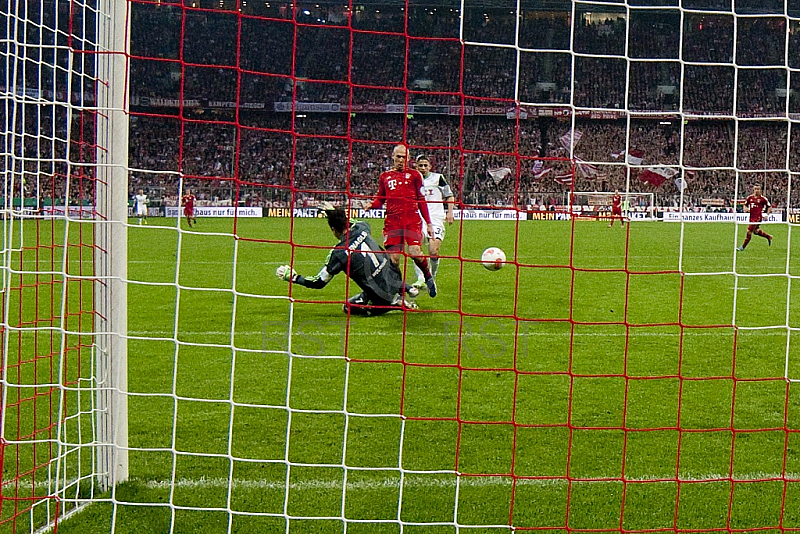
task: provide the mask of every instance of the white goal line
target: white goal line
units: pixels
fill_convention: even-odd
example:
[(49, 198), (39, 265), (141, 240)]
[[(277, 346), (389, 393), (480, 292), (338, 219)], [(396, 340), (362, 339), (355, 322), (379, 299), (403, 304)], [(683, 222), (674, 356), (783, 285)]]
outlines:
[[(488, 476), (459, 474), (453, 471), (448, 473), (436, 472), (412, 472), (396, 469), (389, 471), (381, 470), (381, 474), (389, 477), (382, 480), (347, 480), (346, 489), (363, 490), (396, 489), (413, 487), (420, 488), (451, 488), (456, 486), (481, 487), (500, 487), (513, 485), (512, 477), (508, 475), (498, 475)], [(286, 490), (286, 482), (266, 479), (230, 479), (222, 477), (201, 477), (199, 478), (179, 478), (174, 481), (133, 478), (128, 482), (152, 489), (214, 489), (229, 488), (248, 490)], [(732, 476), (715, 473), (700, 474), (675, 478), (655, 476), (637, 477), (626, 477), (623, 481), (631, 483), (644, 483), (657, 481), (661, 483), (682, 483), (772, 480), (789, 480), (794, 481), (800, 479), (800, 473), (787, 472), (785, 476), (780, 473), (752, 472)], [(290, 482), (288, 488), (294, 490), (341, 490), (344, 486), (343, 479), (312, 479), (304, 481)], [(555, 486), (566, 485), (569, 481), (564, 478), (516, 478), (516, 485), (537, 486)], [(15, 488), (24, 489), (46, 489), (50, 487), (46, 481), (32, 483), (20, 480), (17, 484), (9, 483), (3, 487), (4, 493)], [(596, 480), (572, 479), (572, 483), (620, 483), (621, 479), (610, 477)], [(348, 469), (348, 477), (356, 475), (357, 471)]]
[[(597, 332), (591, 331), (571, 333), (567, 331), (559, 332), (527, 330), (517, 332), (499, 331), (471, 332), (468, 325), (460, 336), (464, 338), (529, 336), (594, 337), (679, 337), (681, 332), (652, 332), (653, 328), (680, 328), (676, 325), (664, 326), (632, 326), (629, 333), (623, 332)], [(742, 330), (760, 330), (766, 335), (785, 335), (787, 331), (800, 331), (800, 327), (790, 327), (783, 325), (756, 327), (723, 325), (719, 326), (684, 326), (684, 336), (730, 336), (729, 330), (735, 328)], [(145, 340), (174, 341), (173, 331), (139, 330), (129, 332), (128, 339)], [(402, 332), (373, 331), (362, 332), (352, 325), (348, 333), (349, 337), (402, 337)], [(406, 338), (429, 337), (458, 336), (457, 324), (449, 324), (455, 329), (447, 332), (405, 332)], [(275, 337), (288, 335), (287, 330), (275, 330), (273, 331), (235, 331), (234, 336), (266, 336)], [(178, 331), (179, 336), (231, 336), (231, 331)], [(321, 331), (311, 332), (304, 332), (299, 337), (342, 337), (342, 332)], [(624, 330), (624, 325), (615, 324), (601, 325), (587, 325), (577, 324), (577, 328), (598, 326), (617, 327)], [(537, 323), (537, 320), (521, 320), (522, 323)], [(205, 343), (194, 343), (182, 342), (183, 344), (206, 345)], [(563, 323), (568, 325), (568, 320), (564, 318)]]

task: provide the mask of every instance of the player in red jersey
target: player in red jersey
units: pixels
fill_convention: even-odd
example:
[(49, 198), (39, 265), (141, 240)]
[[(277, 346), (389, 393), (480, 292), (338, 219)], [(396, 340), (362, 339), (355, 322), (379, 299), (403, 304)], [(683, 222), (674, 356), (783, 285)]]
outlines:
[(195, 203), (196, 197), (192, 193), (190, 189), (187, 189), (185, 194), (183, 196), (181, 202), (184, 207), (184, 214), (190, 227), (194, 224), (196, 224), (195, 209)]
[(772, 235), (766, 233), (760, 229), (760, 224), (763, 214), (771, 212), (771, 206), (767, 198), (763, 196), (761, 186), (757, 185), (753, 187), (753, 194), (747, 197), (744, 203), (749, 212), (749, 222), (751, 223), (748, 227), (747, 234), (744, 243), (738, 248), (739, 252), (744, 250), (750, 241), (753, 234), (766, 238), (771, 247)]
[(616, 218), (619, 218), (623, 227), (624, 227), (625, 223), (622, 213), (621, 204), (622, 200), (618, 190), (615, 190), (614, 195), (612, 196), (611, 219), (609, 226), (609, 228), (613, 227), (613, 223)]
[(431, 222), (425, 198), (422, 193), (424, 182), (422, 176), (418, 171), (407, 166), (407, 148), (403, 145), (395, 145), (392, 154), (393, 166), (391, 170), (383, 172), (380, 176), (378, 194), (367, 209), (376, 209), (386, 204), (386, 215), (384, 225), (384, 246), (390, 253), (391, 260), (398, 266), (405, 245), (408, 245), (408, 253), (422, 272), (431, 297), (436, 296), (436, 285), (429, 268), (428, 260), (423, 254), (421, 243), (423, 238), (420, 214), (427, 224), (429, 239), (433, 238)]

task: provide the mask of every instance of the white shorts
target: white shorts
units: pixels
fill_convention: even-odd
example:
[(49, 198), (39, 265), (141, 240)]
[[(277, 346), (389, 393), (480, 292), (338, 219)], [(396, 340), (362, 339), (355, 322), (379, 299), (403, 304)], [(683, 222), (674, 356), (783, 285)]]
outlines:
[(147, 206), (137, 206), (136, 213), (137, 216), (147, 216)]
[[(439, 239), (437, 240), (443, 241), (445, 236), (445, 228), (443, 220), (436, 219), (432, 219), (431, 226), (433, 229), (433, 233), (434, 239)], [(422, 223), (423, 229), (423, 233), (426, 237), (428, 235), (427, 230), (427, 224), (423, 219)]]

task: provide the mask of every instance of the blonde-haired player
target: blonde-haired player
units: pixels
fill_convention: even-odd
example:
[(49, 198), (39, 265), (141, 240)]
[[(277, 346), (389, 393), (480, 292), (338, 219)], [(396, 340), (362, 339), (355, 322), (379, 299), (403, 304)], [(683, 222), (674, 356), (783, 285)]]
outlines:
[[(445, 222), (451, 225), (454, 221), (453, 209), (454, 205), (454, 195), (444, 176), (439, 173), (431, 172), (431, 162), (428, 156), (421, 154), (416, 157), (416, 169), (423, 175), (423, 185), (422, 192), (427, 203), (431, 221), (432, 237), (425, 227), (422, 235), (429, 235), (428, 242), (428, 252), (430, 256), (430, 266), (431, 276), (435, 279), (439, 264), (439, 251), (445, 235)], [(424, 276), (421, 270), (415, 266), (418, 279), (412, 286), (420, 288), (425, 286)]]

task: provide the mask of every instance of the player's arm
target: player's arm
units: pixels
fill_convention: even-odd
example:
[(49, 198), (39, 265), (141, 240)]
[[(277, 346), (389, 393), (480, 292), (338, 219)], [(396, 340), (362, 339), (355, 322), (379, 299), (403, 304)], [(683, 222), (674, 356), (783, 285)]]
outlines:
[(373, 209), (377, 209), (383, 206), (386, 196), (386, 192), (384, 176), (382, 174), (379, 180), (379, 188), (378, 193), (375, 199), (365, 209), (369, 210)]
[(454, 213), (453, 213), (455, 202), (455, 198), (451, 188), (443, 176), (440, 179), (439, 186), (442, 192), (442, 195), (444, 199), (444, 206), (446, 213), (445, 220), (451, 225), (454, 221)]
[(288, 265), (279, 266), (276, 271), (276, 275), (279, 279), (313, 289), (323, 289), (331, 279), (337, 274), (343, 270), (343, 264), (334, 257), (335, 249), (331, 249), (324, 265), (317, 275), (306, 277), (299, 274)]

